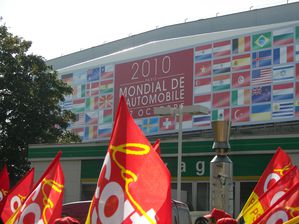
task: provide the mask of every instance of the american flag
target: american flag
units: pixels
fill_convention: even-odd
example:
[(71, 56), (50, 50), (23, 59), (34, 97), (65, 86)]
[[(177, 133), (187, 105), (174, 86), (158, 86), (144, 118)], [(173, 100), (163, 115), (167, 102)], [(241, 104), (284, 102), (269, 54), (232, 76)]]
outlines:
[(262, 69), (254, 70), (252, 72), (252, 85), (256, 85), (267, 84), (271, 83), (272, 75), (272, 69), (270, 68), (264, 68), (266, 69)]

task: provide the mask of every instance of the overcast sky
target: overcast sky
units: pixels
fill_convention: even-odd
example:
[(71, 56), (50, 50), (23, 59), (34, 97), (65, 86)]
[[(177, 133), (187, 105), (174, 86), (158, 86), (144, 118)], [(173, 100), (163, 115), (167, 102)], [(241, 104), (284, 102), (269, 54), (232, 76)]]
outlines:
[(221, 0), (155, 0), (148, 1), (138, 0), (41, 0), (0, 0), (0, 14), (3, 18), (1, 24), (5, 23), (10, 32), (33, 42), (31, 52), (42, 56), (47, 59), (50, 59), (92, 47), (143, 32), (165, 26), (206, 18), (228, 14), (276, 5), (284, 4), (299, 1), (297, 0)]

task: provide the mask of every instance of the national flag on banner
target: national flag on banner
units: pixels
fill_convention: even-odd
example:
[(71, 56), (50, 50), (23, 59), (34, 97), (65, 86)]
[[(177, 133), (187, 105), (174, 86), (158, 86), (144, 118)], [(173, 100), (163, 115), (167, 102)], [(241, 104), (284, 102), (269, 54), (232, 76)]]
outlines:
[(100, 94), (102, 95), (106, 94), (110, 94), (113, 93), (113, 80), (103, 80), (105, 81), (101, 81), (100, 84)]
[(256, 86), (258, 87), (253, 87), (251, 94), (251, 97), (252, 103), (258, 103), (271, 101), (271, 86)]
[[(121, 223), (125, 224), (130, 223), (158, 223), (171, 224), (172, 218), (170, 173), (164, 163), (134, 121), (127, 107), (124, 97), (121, 97), (108, 149), (99, 177), (96, 190), (91, 203), (86, 221), (86, 224), (95, 223)], [(111, 197), (117, 200), (111, 201)]]
[(4, 203), (4, 199), (5, 199), (8, 193), (10, 186), (10, 182), (9, 175), (6, 164), (5, 163), (1, 171), (0, 172), (0, 213), (1, 211), (1, 207), (2, 207)]
[(106, 139), (110, 138), (112, 132), (112, 128), (110, 123), (108, 124), (103, 124), (99, 125), (98, 130), (98, 135), (100, 139)]
[(298, 62), (299, 60), (299, 44), (296, 44), (295, 47), (295, 61)]
[(86, 125), (94, 125), (98, 123), (98, 118), (99, 114), (98, 111), (93, 111), (89, 112), (86, 112), (85, 115), (85, 121)]
[(88, 140), (97, 139), (98, 135), (98, 126), (87, 126), (89, 127), (85, 127), (84, 132), (84, 140)]
[(251, 108), (251, 115), (250, 117), (251, 121), (262, 121), (271, 120), (271, 104), (261, 104), (259, 105), (252, 105)]
[(193, 127), (199, 127), (206, 126), (210, 126), (211, 122), (210, 115), (194, 115), (193, 118)]
[(246, 71), (242, 72), (234, 73), (232, 75), (232, 87), (235, 88), (245, 87), (250, 86), (250, 71)]
[(299, 115), (299, 100), (296, 100), (294, 104), (295, 116), (298, 117)]
[(212, 87), (211, 83), (211, 79), (210, 77), (208, 78), (196, 79), (194, 82), (194, 95), (198, 95), (205, 94), (211, 92)]
[(229, 40), (225, 41), (224, 41), (213, 43), (213, 54), (214, 58), (217, 57), (227, 56), (231, 54), (231, 41)]
[(248, 105), (247, 107), (240, 107), (232, 108), (231, 114), (232, 120), (231, 118), (232, 122), (232, 123), (247, 122), (249, 122), (250, 118), (249, 117), (250, 113), (250, 109)]
[(249, 51), (250, 51), (251, 47), (250, 46), (251, 42), (250, 44), (250, 36), (243, 36), (245, 37), (240, 37), (232, 40), (232, 50), (233, 54), (237, 54), (242, 53)]
[(61, 80), (65, 83), (71, 86), (72, 86), (73, 78), (73, 73), (68, 73), (70, 74), (65, 74), (61, 75)]
[(231, 95), (231, 102), (232, 106), (250, 105), (250, 89), (233, 89)]
[(294, 47), (292, 46), (284, 46), (282, 47), (273, 49), (273, 64), (279, 64), (290, 63), (294, 61)]
[(83, 126), (85, 122), (85, 115), (82, 111), (81, 113), (75, 114), (76, 119), (74, 123), (73, 122), (73, 126)]
[(294, 105), (293, 101), (291, 102), (285, 102), (273, 103), (272, 108), (272, 119), (282, 119), (293, 118), (294, 113), (293, 111)]
[[(183, 113), (182, 129), (191, 129), (192, 127), (192, 115), (188, 114), (189, 113), (185, 113), (184, 115)], [(175, 124), (176, 124), (176, 130), (180, 129), (179, 128), (179, 119), (177, 116), (177, 120)]]
[(213, 74), (217, 74), (230, 72), (231, 70), (231, 62), (230, 58), (220, 58), (222, 59), (217, 59), (213, 61)]
[(199, 105), (201, 105), (210, 109), (211, 107), (211, 94), (205, 94), (207, 95), (195, 96), (194, 99), (194, 104)]
[(49, 166), (40, 179), (33, 188), (34, 189), (26, 199), (22, 206), (14, 213), (6, 223), (6, 224), (21, 223), (54, 223), (54, 220), (61, 217), (63, 196), (64, 190), (64, 176), (60, 162), (61, 152), (58, 152), (56, 156)]
[(271, 32), (265, 32), (267, 33), (263, 33), (257, 34), (252, 36), (252, 49), (253, 51), (262, 49), (266, 48), (270, 48), (272, 46), (271, 42), (272, 38), (272, 36)]
[(245, 55), (241, 55), (233, 56), (232, 59), (232, 71), (237, 71), (250, 69), (251, 63), (251, 58), (250, 54), (243, 54)]
[(113, 68), (113, 66), (101, 66), (101, 71), (100, 78), (101, 80), (112, 79), (114, 75)]
[(213, 91), (221, 91), (230, 89), (231, 82), (230, 75), (228, 74), (224, 74), (226, 75), (222, 75), (214, 76), (213, 79)]
[(212, 106), (215, 108), (227, 107), (230, 106), (230, 93), (231, 92), (228, 91), (224, 92), (214, 93), (213, 96)]
[(292, 83), (283, 83), (285, 84), (273, 85), (273, 99), (274, 101), (285, 100), (289, 100), (294, 98), (294, 84)]
[(199, 46), (195, 48), (194, 61), (196, 62), (204, 60), (211, 60), (212, 58), (212, 45), (210, 44), (206, 44), (208, 45)]
[(28, 171), (26, 175), (20, 180), (18, 182), (13, 188), (9, 190), (7, 197), (6, 197), (4, 202), (2, 208), (0, 208), (1, 219), (5, 224), (7, 221), (15, 212), (24, 202), (26, 198), (31, 192), (33, 187), (34, 179), (34, 168), (33, 168), (29, 171)]
[(294, 81), (294, 73), (295, 75), (294, 66), (292, 65), (283, 65), (285, 66), (273, 67), (273, 82), (279, 82)]
[(112, 79), (113, 79), (114, 75), (113, 71), (107, 71), (103, 73), (101, 73), (101, 80)]
[(264, 193), (253, 203), (244, 211), (243, 216), (244, 219), (246, 224), (251, 224), (268, 209), (276, 202), (294, 186), (299, 182), (299, 173), (298, 168), (294, 166), (271, 187)]
[(142, 129), (143, 133), (148, 134), (153, 134), (158, 132), (159, 130), (159, 117), (155, 116), (156, 117), (152, 117), (142, 118)]
[(99, 94), (99, 82), (90, 82), (92, 83), (87, 83), (86, 86), (86, 95), (87, 97), (94, 96), (98, 96)]
[(255, 186), (253, 191), (249, 197), (238, 217), (239, 218), (243, 215), (245, 210), (256, 201), (266, 192), (283, 176), (294, 166), (291, 159), (286, 152), (285, 152), (279, 147), (278, 147), (275, 153), (265, 169), (262, 174), (259, 180)]
[(211, 120), (213, 121), (222, 120), (230, 120), (230, 111), (227, 107), (226, 109), (220, 108), (221, 109), (216, 109), (212, 110), (211, 116)]
[(79, 127), (77, 128), (72, 128), (71, 131), (76, 134), (79, 135), (81, 140), (83, 140), (84, 136), (84, 127)]
[(74, 99), (73, 102), (72, 111), (73, 113), (77, 113), (84, 112), (85, 108), (85, 99), (83, 98), (79, 99)]
[(86, 85), (84, 84), (82, 85), (74, 86), (73, 89), (73, 94), (74, 98), (80, 98), (85, 97)]
[(72, 99), (70, 100), (66, 100), (63, 102), (61, 102), (61, 105), (60, 103), (62, 110), (71, 110), (72, 108), (73, 103)]
[(261, 67), (270, 66), (272, 63), (272, 50), (262, 50), (264, 51), (253, 52), (252, 55), (252, 66), (253, 68), (257, 68)]
[(93, 69), (89, 69), (87, 72), (87, 81), (89, 82), (98, 81), (99, 79), (100, 72), (100, 68), (95, 68)]
[(82, 70), (78, 70), (80, 71), (75, 71), (73, 74), (73, 85), (78, 86), (76, 85), (81, 85), (85, 83), (86, 83), (86, 71)]
[(160, 131), (176, 130), (175, 129), (175, 120), (174, 116), (162, 116), (164, 117), (160, 117), (159, 126)]
[(97, 95), (96, 97), (92, 97), (86, 98), (85, 109), (88, 111), (93, 110), (97, 110), (99, 107), (99, 98)]
[(252, 103), (256, 103), (267, 102), (271, 101), (271, 87), (270, 85), (268, 86), (261, 86), (253, 87), (251, 97)]
[(272, 80), (272, 72), (271, 68), (263, 68), (265, 69), (252, 70), (252, 82), (251, 80), (252, 85), (258, 85), (267, 84), (271, 84)]
[(100, 95), (99, 102), (99, 106), (101, 109), (108, 108), (112, 108), (113, 102), (113, 96), (112, 94), (109, 94), (105, 95)]
[(113, 116), (112, 109), (101, 109), (103, 110), (99, 110), (99, 124), (110, 123), (113, 121)]
[(199, 62), (195, 64), (195, 76), (207, 76), (211, 75), (211, 70), (212, 62), (210, 61), (202, 61), (204, 62)]
[(294, 41), (294, 36), (293, 27), (288, 27), (283, 29), (275, 30), (273, 32), (273, 45), (275, 46), (279, 46), (283, 45), (292, 44)]
[(268, 223), (274, 224), (283, 223), (295, 218), (295, 217), (299, 216), (299, 210), (298, 212), (299, 202), (299, 183), (297, 183), (286, 193), (276, 202), (263, 213), (253, 224)]

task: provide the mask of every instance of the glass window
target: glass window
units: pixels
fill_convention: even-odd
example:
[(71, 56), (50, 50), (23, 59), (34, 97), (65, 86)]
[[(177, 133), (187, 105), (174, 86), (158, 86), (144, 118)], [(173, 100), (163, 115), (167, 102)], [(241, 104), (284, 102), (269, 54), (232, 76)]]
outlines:
[[(192, 204), (192, 183), (182, 183), (181, 186), (181, 201), (187, 204), (188, 206), (190, 211), (192, 211), (194, 210)], [(175, 199), (176, 199), (177, 194), (176, 196), (177, 185), (176, 183), (172, 183), (171, 185), (172, 191), (172, 198)]]
[(97, 185), (95, 184), (82, 184), (81, 187), (82, 187), (81, 190), (81, 200), (92, 200)]
[(197, 204), (196, 202), (197, 207), (196, 210), (201, 211), (209, 211), (209, 183), (197, 183)]
[(256, 182), (241, 182), (240, 185), (240, 208), (244, 208), (243, 207), (248, 199), (254, 188), (256, 184)]

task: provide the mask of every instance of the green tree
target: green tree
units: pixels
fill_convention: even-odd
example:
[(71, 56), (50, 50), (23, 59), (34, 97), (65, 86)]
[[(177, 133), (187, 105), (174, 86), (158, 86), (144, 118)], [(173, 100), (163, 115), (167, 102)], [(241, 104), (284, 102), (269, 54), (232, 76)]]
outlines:
[(27, 156), (28, 150), (28, 144), (72, 142), (80, 141), (80, 138), (67, 130), (68, 123), (75, 120), (75, 115), (69, 111), (64, 111), (59, 107), (59, 102), (64, 101), (64, 96), (72, 93), (72, 88), (58, 79), (58, 73), (45, 63), (45, 61), (43, 57), (27, 53), (32, 43), (10, 33), (6, 26), (0, 24), (0, 170), (4, 163), (7, 163), (10, 172), (11, 179), (13, 183), (22, 177), (26, 171), (30, 168), (30, 163)]

